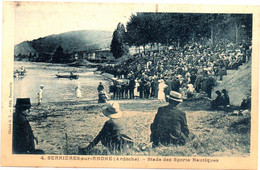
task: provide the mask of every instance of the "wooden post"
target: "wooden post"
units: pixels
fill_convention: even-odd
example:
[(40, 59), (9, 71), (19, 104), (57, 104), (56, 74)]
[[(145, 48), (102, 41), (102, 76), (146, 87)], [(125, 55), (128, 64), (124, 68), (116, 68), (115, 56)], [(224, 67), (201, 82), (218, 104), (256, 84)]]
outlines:
[(69, 153), (69, 152), (68, 149), (69, 151), (68, 144), (68, 140), (67, 133), (65, 133), (66, 147), (66, 155), (70, 154)]

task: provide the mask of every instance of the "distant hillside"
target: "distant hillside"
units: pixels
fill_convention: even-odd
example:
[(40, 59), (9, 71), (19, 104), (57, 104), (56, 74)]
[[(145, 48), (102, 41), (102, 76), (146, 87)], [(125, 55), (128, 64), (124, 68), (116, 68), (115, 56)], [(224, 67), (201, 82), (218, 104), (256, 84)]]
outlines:
[(219, 84), (213, 89), (212, 96), (214, 99), (216, 96), (215, 91), (224, 89), (228, 90), (228, 92), (230, 99), (230, 103), (233, 105), (240, 106), (241, 103), (243, 98), (244, 98), (251, 88), (251, 63), (252, 65), (251, 59), (249, 62), (241, 66), (240, 66), (238, 70), (228, 70), (227, 76), (225, 76), (223, 77), (223, 81), (217, 83)]
[(32, 54), (37, 53), (47, 54), (52, 53), (60, 46), (63, 48), (65, 53), (71, 53), (75, 51), (80, 51), (92, 49), (98, 49), (102, 48), (109, 47), (112, 39), (112, 33), (114, 32), (106, 31), (80, 30), (82, 31), (75, 31), (63, 33), (62, 34), (52, 35), (41, 38), (31, 41), (26, 41), (19, 44), (15, 46), (14, 50), (14, 54), (17, 55), (19, 54), (24, 55), (29, 55), (31, 51)]
[(19, 54), (24, 55), (29, 55), (31, 52), (32, 54), (36, 53), (35, 49), (30, 45), (30, 42), (26, 41), (24, 42), (23, 42), (19, 44), (14, 47), (14, 54), (17, 55)]

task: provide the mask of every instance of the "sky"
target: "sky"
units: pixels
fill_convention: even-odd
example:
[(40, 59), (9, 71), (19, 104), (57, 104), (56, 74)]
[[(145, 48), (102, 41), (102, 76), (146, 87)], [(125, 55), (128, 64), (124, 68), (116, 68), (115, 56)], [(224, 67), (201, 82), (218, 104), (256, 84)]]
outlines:
[[(18, 1), (14, 9), (15, 17), (15, 38), (14, 43), (17, 44), (27, 40), (31, 40), (36, 39), (50, 35), (54, 34), (58, 34), (70, 31), (83, 30), (101, 30), (114, 31), (116, 27), (119, 22), (123, 23), (125, 26), (130, 16), (136, 12), (140, 11), (144, 11), (143, 7), (145, 7), (140, 3), (145, 3), (149, 2), (150, 5), (144, 5), (151, 11), (155, 11), (156, 8), (155, 3), (159, 1), (151, 0), (147, 1), (120, 1), (125, 3), (118, 3), (114, 4), (110, 3), (101, 3), (100, 1), (95, 3), (91, 2), (88, 3), (80, 1), (79, 2), (59, 1), (58, 0), (55, 2), (47, 1), (43, 2), (35, 1), (28, 2), (22, 1)], [(185, 2), (189, 3), (193, 3), (197, 1), (185, 0), (180, 1), (185, 4)], [(245, 5), (243, 1), (236, 0), (236, 3), (239, 4)], [(219, 3), (225, 4), (226, 0), (218, 0), (218, 4)], [(169, 1), (161, 0), (160, 3), (169, 3)], [(126, 3), (135, 3), (135, 5), (127, 5)], [(250, 0), (245, 2), (250, 5)], [(198, 5), (202, 2), (198, 1)], [(137, 2), (141, 5), (138, 6)], [(176, 0), (175, 3), (179, 3)]]
[(47, 2), (43, 3), (39, 2), (19, 2), (15, 8), (15, 44), (19, 43), (26, 40), (31, 40), (35, 39), (49, 35), (62, 33), (70, 31), (83, 30), (101, 30), (114, 31), (118, 23), (120, 22), (126, 25), (129, 18), (134, 11), (130, 9), (125, 5), (98, 4), (76, 3), (59, 3)]

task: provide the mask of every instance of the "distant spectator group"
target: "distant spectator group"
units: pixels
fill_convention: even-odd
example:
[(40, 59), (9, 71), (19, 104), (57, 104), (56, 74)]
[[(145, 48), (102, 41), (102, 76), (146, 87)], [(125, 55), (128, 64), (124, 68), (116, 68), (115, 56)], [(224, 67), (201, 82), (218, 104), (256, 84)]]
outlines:
[(182, 47), (174, 47), (170, 50), (156, 51), (149, 51), (145, 53), (136, 54), (128, 58), (128, 60), (117, 65), (111, 65), (103, 66), (99, 68), (100, 71), (109, 73), (114, 75), (114, 78), (109, 87), (113, 99), (125, 99), (127, 98), (132, 99), (136, 96), (142, 98), (158, 98), (160, 89), (160, 87), (164, 87), (165, 96), (168, 95), (171, 90), (182, 93), (183, 97), (188, 99), (193, 97), (197, 93), (203, 92), (206, 93), (207, 97), (211, 98), (212, 90), (216, 84), (217, 81), (223, 81), (223, 76), (227, 75), (227, 70), (232, 69), (238, 69), (239, 66), (249, 61), (251, 57), (251, 42), (243, 41), (239, 43), (233, 43), (226, 40), (222, 40), (218, 42), (213, 46), (203, 39), (199, 42), (191, 42)]

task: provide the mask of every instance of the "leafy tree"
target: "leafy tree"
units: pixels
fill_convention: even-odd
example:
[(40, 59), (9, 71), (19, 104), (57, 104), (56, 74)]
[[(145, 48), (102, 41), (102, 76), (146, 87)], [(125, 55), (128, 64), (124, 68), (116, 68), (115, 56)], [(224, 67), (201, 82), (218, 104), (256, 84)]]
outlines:
[(148, 44), (152, 45), (161, 43), (162, 44), (169, 45), (174, 42), (178, 42), (181, 46), (186, 44), (190, 42), (199, 41), (203, 38), (211, 41), (211, 45), (214, 46), (215, 42), (222, 39), (227, 39), (236, 42), (243, 40), (251, 39), (252, 35), (252, 15), (244, 14), (211, 14), (189, 13), (136, 13), (131, 16), (127, 24), (127, 33), (126, 40), (130, 46), (144, 46)]
[(121, 23), (120, 22), (117, 26), (116, 30), (113, 33), (113, 37), (111, 43), (111, 51), (112, 53), (115, 58), (119, 58), (121, 57), (128, 52), (128, 48), (125, 42), (125, 28), (123, 24)]
[(53, 56), (52, 61), (52, 62), (56, 63), (60, 63), (64, 61), (65, 53), (64, 55), (63, 49), (60, 45), (56, 50)]

